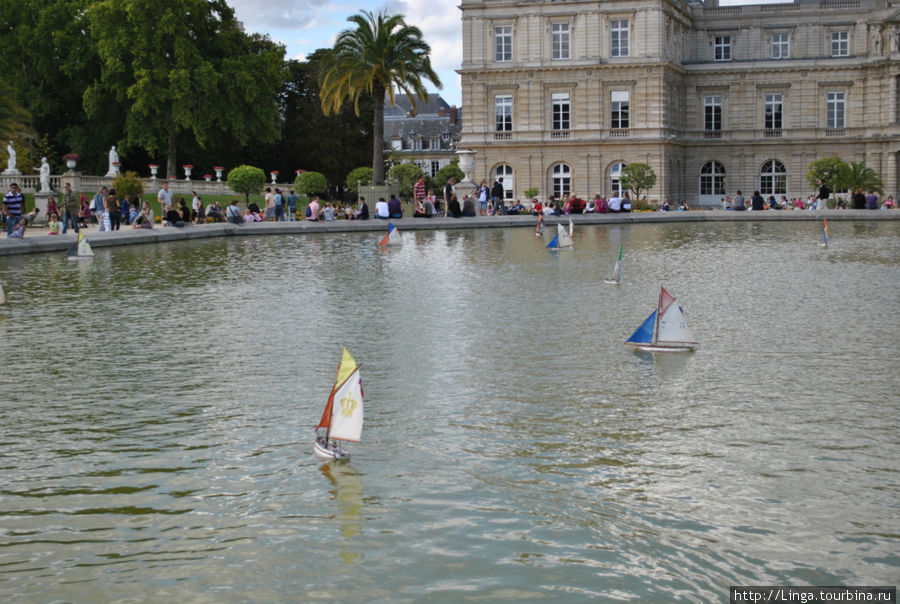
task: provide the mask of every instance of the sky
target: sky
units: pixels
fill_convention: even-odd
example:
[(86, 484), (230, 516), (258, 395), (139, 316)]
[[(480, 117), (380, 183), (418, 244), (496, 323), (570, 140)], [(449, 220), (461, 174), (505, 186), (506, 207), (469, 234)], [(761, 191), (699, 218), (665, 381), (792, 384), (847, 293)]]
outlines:
[(449, 104), (461, 106), (461, 93), (459, 77), (455, 72), (462, 62), (461, 39), (461, 14), (455, 1), (445, 0), (229, 0), (229, 4), (234, 8), (237, 19), (243, 22), (245, 31), (266, 34), (275, 41), (286, 46), (286, 58), (301, 60), (319, 48), (330, 48), (341, 31), (356, 27), (346, 19), (364, 10), (376, 13), (384, 11), (391, 15), (403, 14), (408, 25), (413, 25), (422, 30), (424, 41), (430, 45), (432, 65), (444, 86), (438, 91), (426, 81), (428, 92), (438, 92)]

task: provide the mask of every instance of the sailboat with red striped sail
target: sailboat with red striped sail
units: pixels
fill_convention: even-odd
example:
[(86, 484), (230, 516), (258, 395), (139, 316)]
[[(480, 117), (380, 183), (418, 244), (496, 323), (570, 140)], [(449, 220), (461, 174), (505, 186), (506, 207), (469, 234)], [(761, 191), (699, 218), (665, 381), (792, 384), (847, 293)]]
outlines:
[(656, 352), (686, 352), (694, 350), (698, 344), (686, 323), (683, 308), (676, 303), (676, 299), (665, 288), (661, 287), (658, 306), (628, 339), (626, 345), (638, 348), (643, 351)]
[[(319, 424), (316, 428), (317, 436), (314, 446), (314, 452), (318, 458), (327, 460), (342, 459), (349, 459), (349, 454), (337, 441), (359, 442), (363, 425), (363, 393), (360, 378), (360, 367), (345, 347), (337, 371), (336, 379)], [(320, 432), (323, 428), (325, 433)]]

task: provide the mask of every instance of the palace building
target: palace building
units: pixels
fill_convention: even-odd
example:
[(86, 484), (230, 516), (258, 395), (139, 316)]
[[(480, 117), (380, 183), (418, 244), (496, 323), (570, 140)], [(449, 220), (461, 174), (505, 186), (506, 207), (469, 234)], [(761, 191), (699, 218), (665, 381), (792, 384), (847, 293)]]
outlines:
[(658, 178), (647, 199), (687, 200), (690, 205), (714, 206), (737, 190), (795, 197), (813, 191), (806, 178), (810, 162), (835, 155), (846, 161), (863, 161), (881, 175), (887, 193), (897, 194), (900, 183), (900, 2), (888, 0), (801, 0), (787, 3), (720, 6), (716, 0), (686, 2), (673, 0), (461, 0), (463, 59), (460, 72), (465, 116), (459, 148), (475, 150), (473, 180), (504, 178), (507, 197), (521, 198), (525, 189), (537, 186), (542, 197), (570, 192), (581, 196), (608, 195), (619, 190), (619, 171), (630, 162), (649, 163)]

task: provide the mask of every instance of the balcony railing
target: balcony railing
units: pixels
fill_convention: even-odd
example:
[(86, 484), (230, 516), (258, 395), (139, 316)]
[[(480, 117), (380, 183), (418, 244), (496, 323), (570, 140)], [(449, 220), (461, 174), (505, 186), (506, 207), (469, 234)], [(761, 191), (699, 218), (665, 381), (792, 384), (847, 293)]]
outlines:
[(551, 133), (551, 139), (566, 139), (570, 138), (570, 130), (552, 130)]
[(764, 131), (764, 138), (783, 138), (783, 131), (780, 129), (768, 129)]
[(825, 129), (825, 135), (829, 137), (836, 137), (834, 136), (841, 137), (846, 135), (844, 129)]
[(502, 132), (494, 132), (494, 140), (512, 140), (512, 133), (508, 131), (504, 131)]
[(630, 136), (630, 131), (627, 129), (611, 129), (609, 132), (609, 138), (626, 138)]
[(722, 137), (722, 132), (720, 131), (704, 131), (704, 138), (707, 139), (721, 139)]

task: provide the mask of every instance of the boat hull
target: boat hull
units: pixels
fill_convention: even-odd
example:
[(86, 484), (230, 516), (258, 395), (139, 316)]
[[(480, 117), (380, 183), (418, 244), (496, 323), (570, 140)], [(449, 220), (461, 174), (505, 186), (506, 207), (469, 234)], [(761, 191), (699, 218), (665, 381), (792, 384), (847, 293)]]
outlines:
[(605, 284), (620, 285), (620, 282), (615, 280), (606, 279), (603, 281)]
[(693, 352), (697, 345), (688, 344), (674, 345), (656, 345), (648, 343), (646, 344), (626, 343), (627, 345), (646, 352), (663, 352), (667, 353), (678, 352)]
[(349, 453), (334, 440), (326, 441), (324, 437), (318, 437), (314, 444), (314, 452), (317, 457), (324, 460), (335, 460), (350, 459)]

